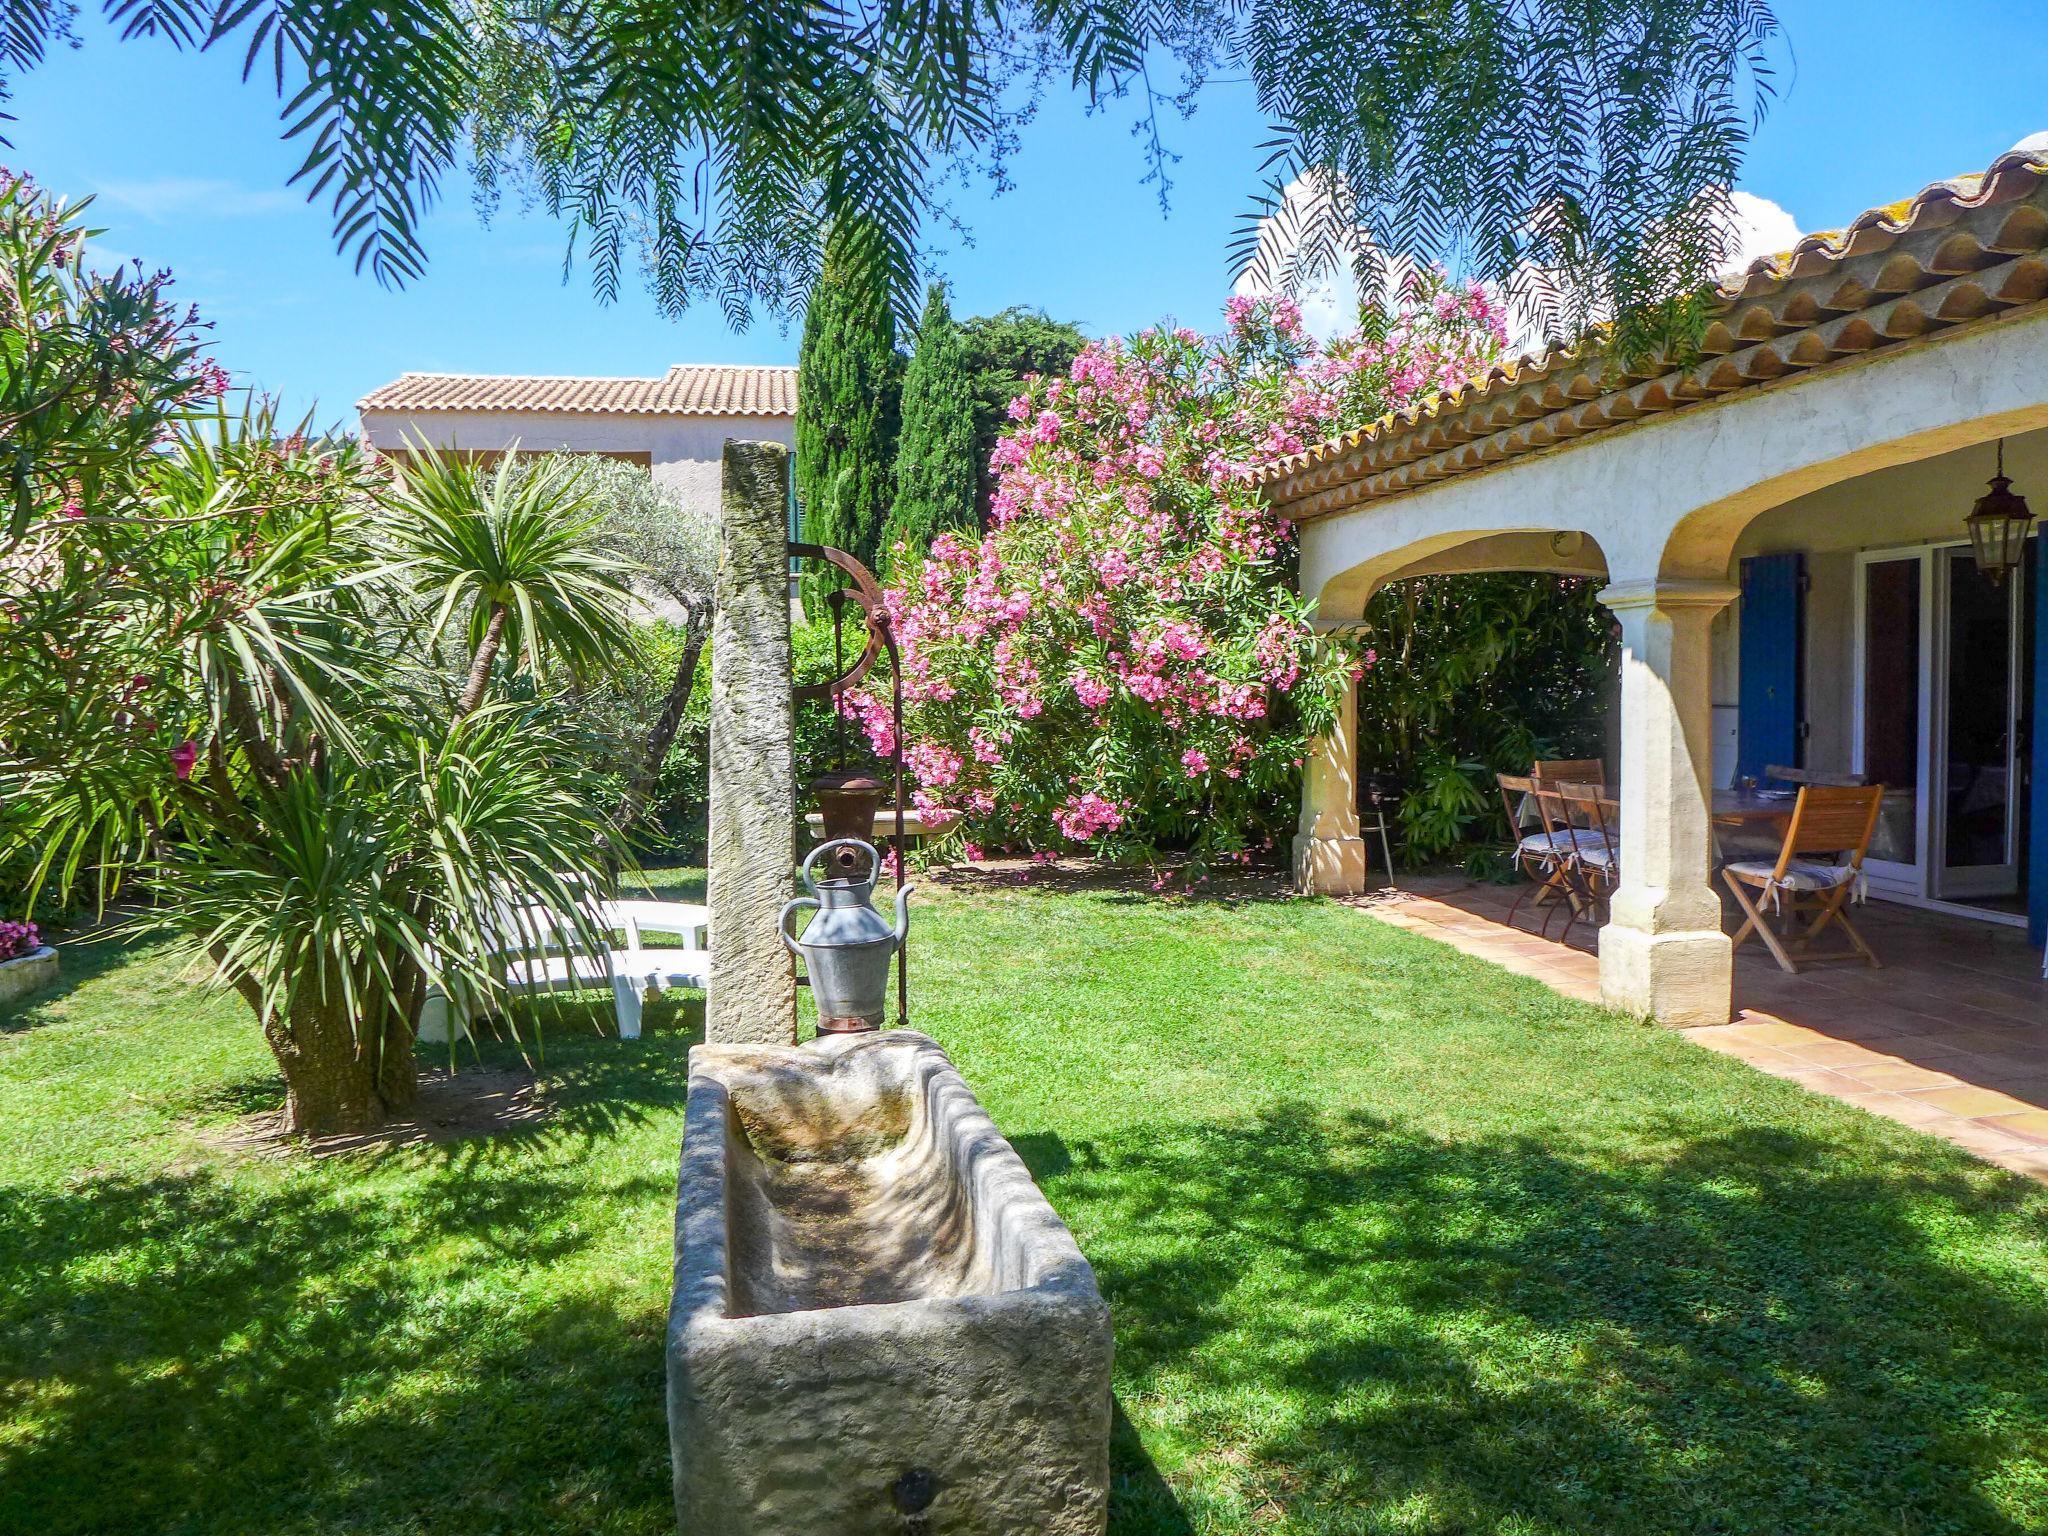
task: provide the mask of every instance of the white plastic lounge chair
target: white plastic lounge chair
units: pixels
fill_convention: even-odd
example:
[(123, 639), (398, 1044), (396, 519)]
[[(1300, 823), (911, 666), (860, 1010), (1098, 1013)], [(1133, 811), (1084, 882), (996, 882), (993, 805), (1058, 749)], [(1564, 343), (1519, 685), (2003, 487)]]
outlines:
[[(642, 900), (597, 903), (588, 915), (599, 930), (624, 934), (624, 944), (598, 953), (564, 954), (558, 918), (536, 908), (503, 915), (498, 926), (503, 937), (504, 985), (514, 996), (611, 988), (621, 1038), (639, 1038), (646, 995), (658, 988), (676, 986), (707, 987), (710, 959), (704, 945), (710, 910), (698, 904)], [(467, 1036), (469, 1011), (452, 1009), (449, 998), (438, 988), (430, 990), (422, 1011), (418, 1038), (431, 1043), (446, 1042), (452, 1013), (461, 1011), (460, 1034)], [(678, 948), (646, 948), (642, 940), (648, 932), (681, 938)]]

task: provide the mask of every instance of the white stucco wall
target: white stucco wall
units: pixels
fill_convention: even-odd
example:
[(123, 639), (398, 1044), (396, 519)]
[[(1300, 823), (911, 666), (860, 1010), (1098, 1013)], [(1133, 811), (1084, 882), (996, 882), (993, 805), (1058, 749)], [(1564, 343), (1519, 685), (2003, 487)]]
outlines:
[(643, 458), (658, 483), (675, 489), (688, 504), (715, 514), (718, 505), (723, 444), (730, 439), (777, 442), (794, 447), (794, 417), (552, 412), (426, 412), (411, 416), (396, 412), (366, 411), (361, 418), (365, 437), (379, 450), (397, 450), (422, 439), (439, 448), (475, 451), (502, 451), (516, 443), (522, 452), (595, 452)]

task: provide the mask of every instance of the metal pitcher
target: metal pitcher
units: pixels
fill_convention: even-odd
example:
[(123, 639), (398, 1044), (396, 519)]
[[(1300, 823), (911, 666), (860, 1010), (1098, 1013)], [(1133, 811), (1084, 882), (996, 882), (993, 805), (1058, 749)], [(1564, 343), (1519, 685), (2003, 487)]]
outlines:
[[(821, 843), (805, 860), (799, 873), (811, 895), (790, 900), (782, 910), (777, 923), (786, 947), (803, 960), (817, 1002), (820, 1033), (848, 1033), (880, 1029), (885, 1013), (889, 963), (907, 935), (909, 883), (898, 886), (894, 928), (871, 900), (882, 866), (875, 847), (859, 839), (845, 838)], [(844, 848), (865, 853), (869, 873), (865, 879), (846, 877), (818, 881), (811, 872), (818, 860)], [(817, 912), (799, 940), (788, 929), (791, 915), (808, 906)]]

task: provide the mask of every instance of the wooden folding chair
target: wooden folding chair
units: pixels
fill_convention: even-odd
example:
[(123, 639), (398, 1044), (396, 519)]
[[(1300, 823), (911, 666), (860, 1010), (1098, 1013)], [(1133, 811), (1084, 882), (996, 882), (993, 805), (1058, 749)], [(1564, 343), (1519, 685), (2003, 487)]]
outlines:
[(1811, 785), (1845, 787), (1860, 787), (1867, 784), (1867, 778), (1861, 775), (1805, 769), (1773, 764), (1764, 766), (1762, 776), (1764, 780), (1796, 785)]
[[(1559, 905), (1574, 912), (1573, 862), (1580, 843), (1592, 836), (1571, 827), (1563, 817), (1561, 801), (1532, 778), (1499, 774), (1498, 783), (1512, 839), (1510, 855), (1519, 869), (1534, 883), (1519, 896), (1506, 917), (1511, 927), (1524, 902), (1534, 899), (1535, 906), (1548, 906), (1540, 931), (1544, 938)], [(1522, 830), (1522, 819), (1530, 807), (1536, 810), (1541, 830), (1527, 834)]]
[(1559, 937), (1561, 942), (1579, 918), (1587, 915), (1604, 924), (1609, 898), (1620, 880), (1619, 806), (1603, 785), (1562, 782), (1538, 788), (1538, 803), (1551, 802), (1556, 820), (1570, 830), (1572, 852), (1562, 876), (1572, 913)]
[[(1738, 948), (1754, 933), (1760, 936), (1784, 971), (1796, 974), (1803, 965), (1859, 961), (1875, 968), (1882, 964), (1849, 919), (1845, 908), (1861, 893), (1863, 864), (1882, 800), (1884, 786), (1808, 785), (1801, 787), (1777, 860), (1735, 861), (1723, 866), (1723, 879), (1746, 916), (1733, 941)], [(1840, 926), (1850, 948), (1823, 953), (1809, 952), (1815, 940), (1831, 926)], [(1773, 932), (1766, 911), (1784, 919), (1784, 933)]]

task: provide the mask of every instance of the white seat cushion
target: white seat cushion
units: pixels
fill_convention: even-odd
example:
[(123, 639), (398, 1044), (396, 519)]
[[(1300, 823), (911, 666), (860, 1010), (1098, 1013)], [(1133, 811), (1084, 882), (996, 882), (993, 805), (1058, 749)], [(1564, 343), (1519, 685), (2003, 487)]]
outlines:
[(1583, 864), (1597, 869), (1606, 870), (1613, 868), (1618, 861), (1618, 850), (1604, 841), (1581, 842), (1578, 848), (1578, 857)]
[[(1781, 888), (1804, 892), (1828, 891), (1848, 883), (1856, 877), (1857, 871), (1850, 866), (1801, 861), (1793, 861), (1775, 882)], [(1746, 877), (1755, 883), (1771, 884), (1776, 870), (1776, 859), (1733, 861), (1725, 867), (1737, 877)]]
[(1608, 841), (1599, 832), (1585, 829), (1561, 829), (1555, 834), (1555, 842), (1549, 832), (1539, 832), (1520, 838), (1517, 851), (1532, 854), (1560, 853), (1575, 849), (1583, 854), (1590, 849), (1605, 849)]

